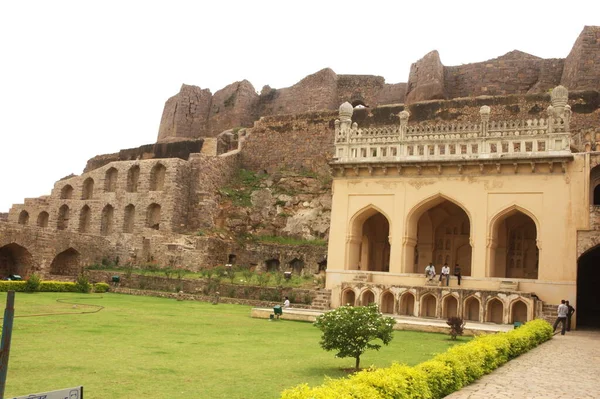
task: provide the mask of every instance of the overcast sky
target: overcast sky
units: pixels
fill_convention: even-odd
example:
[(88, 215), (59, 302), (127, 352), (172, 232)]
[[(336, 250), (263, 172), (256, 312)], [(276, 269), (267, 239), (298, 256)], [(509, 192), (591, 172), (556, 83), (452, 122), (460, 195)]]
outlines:
[(274, 88), (287, 87), (322, 68), (329, 67), (339, 74), (368, 74), (384, 76), (388, 83), (406, 82), (411, 64), (433, 49), (439, 50), (443, 64), (448, 66), (483, 61), (516, 49), (545, 58), (565, 58), (584, 25), (600, 25), (600, 1), (571, 2), (529, 1), (368, 1), (190, 1), (48, 1), (0, 0), (0, 212), (8, 211), (12, 203), (22, 203), (24, 198), (49, 194), (55, 181), (71, 173), (81, 174), (87, 160), (95, 155), (155, 142), (164, 102), (178, 92), (182, 83), (196, 85), (214, 92), (235, 81), (248, 79), (258, 91), (267, 84)]

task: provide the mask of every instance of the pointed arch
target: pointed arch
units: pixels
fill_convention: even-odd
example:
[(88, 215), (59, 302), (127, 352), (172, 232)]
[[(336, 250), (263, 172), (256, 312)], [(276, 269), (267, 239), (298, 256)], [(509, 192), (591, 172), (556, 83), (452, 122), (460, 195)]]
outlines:
[(80, 257), (80, 253), (76, 250), (71, 247), (56, 255), (51, 264), (50, 269), (50, 274), (63, 275), (69, 275), (74, 276), (79, 273)]
[(67, 204), (63, 204), (59, 209), (58, 211), (57, 226), (57, 230), (65, 230), (68, 228), (69, 224), (70, 213), (70, 209)]
[(380, 311), (383, 313), (391, 314), (395, 313), (395, 299), (393, 293), (391, 293), (388, 289), (381, 294), (380, 298)]
[(91, 211), (90, 207), (86, 204), (82, 208), (80, 212), (79, 219), (79, 232), (82, 233), (89, 233), (90, 228), (91, 216)]
[(481, 302), (479, 298), (475, 295), (471, 295), (464, 300), (463, 311), (463, 318), (466, 320), (480, 322), (481, 320)]
[(137, 192), (139, 181), (140, 172), (140, 168), (139, 165), (133, 165), (133, 166), (129, 168), (128, 172), (127, 181), (126, 191), (129, 192)]
[(114, 212), (114, 207), (109, 204), (103, 208), (101, 216), (101, 231), (100, 231), (102, 235), (108, 235), (112, 234), (113, 230)]
[(0, 274), (4, 277), (11, 275), (18, 275), (25, 277), (34, 270), (34, 261), (33, 257), (27, 248), (13, 242), (0, 247)]
[(528, 321), (529, 308), (526, 302), (521, 298), (517, 298), (511, 303), (509, 308), (510, 310), (510, 323), (520, 322), (524, 323)]
[(341, 297), (342, 299), (341, 304), (344, 306), (348, 305), (351, 306), (355, 306), (356, 304), (356, 295), (354, 291), (350, 288), (348, 288), (343, 291), (342, 292)]
[[(421, 200), (410, 209), (405, 220), (405, 232), (403, 252), (404, 256), (403, 265), (405, 272), (414, 273), (423, 273), (426, 266), (430, 262), (439, 263), (448, 262), (449, 266), (458, 263), (461, 267), (462, 276), (471, 276), (472, 252), (471, 244), (474, 233), (473, 218), (467, 207), (459, 201), (444, 193), (439, 192)], [(441, 263), (436, 266), (441, 267)]]
[(130, 204), (125, 207), (124, 213), (123, 232), (126, 233), (133, 233), (135, 226), (135, 206), (132, 204)]
[(280, 260), (275, 258), (272, 258), (265, 261), (265, 270), (268, 272), (278, 272), (280, 269)]
[(37, 219), (37, 226), (40, 227), (44, 228), (48, 226), (49, 216), (48, 212), (44, 211), (43, 211), (39, 213)]
[(375, 295), (372, 290), (368, 289), (366, 289), (361, 292), (360, 297), (360, 305), (362, 306), (366, 306), (372, 303), (375, 303)]
[(18, 220), (18, 224), (25, 225), (29, 224), (29, 220), (30, 218), (29, 214), (26, 210), (22, 210), (19, 215)]
[(73, 187), (69, 184), (67, 184), (61, 188), (60, 199), (72, 199), (73, 191), (74, 191)]
[(407, 316), (415, 316), (415, 295), (411, 292), (408, 291), (401, 294), (399, 304), (399, 314)]
[(372, 204), (369, 205), (359, 210), (350, 218), (348, 231), (349, 232), (346, 249), (346, 269), (354, 270), (377, 271), (389, 271), (389, 267), (391, 248), (390, 240), (391, 222), (389, 216), (379, 208)]
[(490, 220), (488, 227), (487, 266), (486, 275), (490, 277), (537, 279), (540, 253), (539, 237), (540, 227), (539, 220), (534, 213), (523, 207), (513, 204), (496, 213)]
[(433, 293), (429, 292), (422, 295), (420, 301), (420, 317), (437, 317), (437, 297)]
[(304, 261), (300, 259), (296, 258), (293, 259), (293, 260), (288, 263), (289, 268), (292, 269), (293, 273), (299, 275), (301, 275), (303, 271), (304, 267)]
[(164, 187), (165, 178), (166, 174), (166, 167), (161, 163), (157, 163), (152, 167), (150, 175), (150, 184), (149, 191), (162, 191)]
[(117, 187), (118, 175), (118, 170), (114, 167), (112, 167), (107, 170), (105, 174), (104, 187), (104, 191), (107, 192), (115, 192)]
[(442, 318), (446, 319), (452, 317), (457, 317), (459, 314), (459, 305), (458, 298), (453, 294), (447, 294), (442, 299)]
[(161, 221), (161, 205), (153, 203), (148, 206), (147, 211), (146, 226), (152, 229), (159, 230)]
[(82, 188), (82, 195), (81, 199), (84, 200), (88, 200), (93, 198), (94, 192), (94, 180), (90, 177), (89, 177), (84, 180)]
[(489, 299), (486, 305), (486, 314), (485, 321), (494, 323), (498, 324), (502, 324), (504, 321), (504, 304), (501, 300), (496, 297), (492, 297), (494, 298)]

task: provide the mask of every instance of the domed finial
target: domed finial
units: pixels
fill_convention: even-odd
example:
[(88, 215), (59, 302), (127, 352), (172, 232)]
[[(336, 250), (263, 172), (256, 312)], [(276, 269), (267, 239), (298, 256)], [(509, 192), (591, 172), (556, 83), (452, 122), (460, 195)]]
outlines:
[(339, 114), (340, 118), (342, 121), (346, 120), (350, 120), (353, 114), (353, 106), (348, 102), (344, 102), (339, 108)]
[(567, 105), (568, 99), (568, 92), (567, 88), (561, 85), (559, 85), (552, 90), (551, 95), (551, 102), (552, 106), (557, 107), (563, 107)]

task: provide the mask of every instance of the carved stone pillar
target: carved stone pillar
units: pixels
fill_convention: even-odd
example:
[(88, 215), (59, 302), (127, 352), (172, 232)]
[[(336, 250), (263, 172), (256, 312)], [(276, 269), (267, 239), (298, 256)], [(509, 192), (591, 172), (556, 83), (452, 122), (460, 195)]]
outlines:
[(483, 137), (487, 137), (488, 135), (488, 128), (491, 110), (492, 109), (488, 106), (485, 105), (481, 107), (479, 112), (481, 121), (480, 132)]
[(410, 116), (409, 112), (405, 110), (403, 110), (398, 114), (400, 121), (400, 140), (403, 141), (405, 137), (407, 128), (408, 120)]

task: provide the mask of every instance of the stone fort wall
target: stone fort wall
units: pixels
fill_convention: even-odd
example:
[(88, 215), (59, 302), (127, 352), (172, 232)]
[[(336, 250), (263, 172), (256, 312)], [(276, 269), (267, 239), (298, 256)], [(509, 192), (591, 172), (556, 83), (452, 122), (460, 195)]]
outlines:
[(437, 51), (432, 51), (412, 65), (407, 83), (387, 84), (383, 77), (368, 75), (339, 75), (327, 68), (306, 77), (291, 87), (278, 89), (264, 86), (259, 95), (249, 81), (235, 82), (212, 95), (210, 91), (196, 86), (183, 85), (179, 93), (167, 100), (159, 127), (158, 142), (167, 142), (202, 137), (214, 137), (225, 130), (240, 127), (250, 127), (260, 117), (333, 110), (346, 100), (354, 105), (364, 105), (371, 109), (379, 106), (442, 99), (452, 99), (465, 97), (536, 94), (546, 93), (552, 88), (561, 84), (571, 90), (600, 90), (600, 27), (586, 26), (577, 39), (569, 55), (564, 59), (544, 59), (516, 50), (491, 60), (458, 66), (444, 66)]

